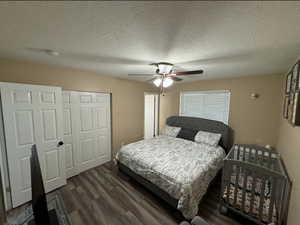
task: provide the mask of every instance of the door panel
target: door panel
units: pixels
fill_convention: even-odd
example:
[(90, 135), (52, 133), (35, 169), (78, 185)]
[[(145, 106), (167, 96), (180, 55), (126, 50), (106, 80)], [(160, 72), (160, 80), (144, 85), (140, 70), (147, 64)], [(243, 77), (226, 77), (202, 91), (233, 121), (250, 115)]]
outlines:
[(34, 142), (34, 138), (33, 119), (33, 111), (31, 110), (19, 110), (14, 113), (15, 115), (16, 135), (17, 143), (20, 147), (22, 145), (33, 144)]
[(101, 104), (101, 106), (96, 108), (95, 107), (94, 114), (95, 115), (94, 120), (95, 128), (98, 129), (105, 129), (109, 126), (108, 113), (109, 111), (105, 105), (106, 104)]
[(13, 94), (14, 103), (17, 104), (23, 103), (26, 104), (31, 104), (32, 99), (32, 95), (31, 91), (19, 90), (15, 90), (12, 92)]
[(83, 93), (77, 93), (79, 94), (80, 102), (81, 103), (91, 103), (92, 101), (92, 94), (88, 93), (87, 93), (81, 92)]
[(30, 157), (25, 157), (20, 159), (21, 175), (22, 181), (22, 185), (21, 187), (22, 191), (30, 190), (31, 188), (31, 180), (27, 178), (30, 177)]
[(41, 101), (42, 103), (55, 104), (55, 93), (53, 92), (41, 92)]
[(59, 178), (59, 173), (60, 167), (58, 163), (59, 162), (58, 157), (58, 151), (57, 153), (56, 149), (54, 149), (49, 151), (45, 154), (46, 168), (46, 179), (48, 180), (52, 180), (57, 178), (58, 176)]
[(44, 141), (48, 141), (57, 140), (57, 133), (56, 124), (57, 120), (56, 111), (55, 109), (48, 109), (46, 110), (41, 110), (42, 112), (43, 129), (44, 137)]
[(69, 170), (73, 168), (74, 168), (75, 164), (74, 161), (73, 150), (74, 152), (73, 147), (73, 145), (68, 143), (69, 144), (65, 144), (66, 160), (66, 169)]
[(38, 152), (46, 193), (66, 184), (65, 171), (65, 165), (64, 146), (57, 146), (57, 143), (63, 139), (61, 88), (55, 87), (41, 86), (20, 84), (8, 83), (0, 83), (1, 95), (3, 111), (3, 116), (7, 149), (9, 171), (13, 208), (30, 200), (31, 200), (30, 156), (32, 144), (36, 144)]
[(71, 109), (67, 108), (65, 108), (64, 111), (64, 135), (71, 135), (72, 132), (71, 127)]
[(81, 107), (80, 109), (80, 113), (81, 129), (79, 130), (84, 131), (88, 131), (93, 129), (93, 111), (92, 107)]
[(89, 163), (89, 161), (93, 160), (94, 154), (94, 140), (91, 138), (86, 138), (88, 139), (81, 140), (81, 147), (80, 149), (82, 154), (81, 155), (81, 163), (84, 164)]
[(96, 151), (96, 157), (99, 158), (100, 158), (106, 155), (110, 154), (109, 149), (109, 137), (108, 139), (107, 135), (104, 134), (97, 137), (97, 147), (98, 151)]

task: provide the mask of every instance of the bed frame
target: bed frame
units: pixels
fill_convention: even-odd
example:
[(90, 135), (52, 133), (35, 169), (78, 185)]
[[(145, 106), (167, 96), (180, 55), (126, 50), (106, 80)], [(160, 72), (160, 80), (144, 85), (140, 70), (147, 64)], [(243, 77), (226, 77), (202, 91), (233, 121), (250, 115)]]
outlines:
[[(230, 127), (223, 123), (218, 121), (210, 120), (199, 118), (191, 117), (175, 116), (171, 116), (166, 120), (166, 124), (170, 126), (174, 126), (183, 128), (187, 128), (204, 131), (223, 134), (222, 135), (219, 145), (228, 153), (232, 146), (233, 140), (233, 131)], [(166, 202), (171, 206), (176, 209), (178, 204), (178, 199), (176, 199), (171, 196), (166, 192), (151, 182), (139, 175), (132, 171), (131, 169), (119, 162), (118, 161), (119, 170), (129, 176)]]

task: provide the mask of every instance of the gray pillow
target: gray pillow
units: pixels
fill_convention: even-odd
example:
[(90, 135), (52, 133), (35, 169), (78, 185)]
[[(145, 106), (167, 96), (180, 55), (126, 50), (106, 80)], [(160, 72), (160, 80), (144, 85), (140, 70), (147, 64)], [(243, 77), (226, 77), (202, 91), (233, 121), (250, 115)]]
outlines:
[(195, 135), (197, 134), (197, 130), (190, 129), (186, 128), (181, 128), (181, 129), (178, 135), (177, 134), (177, 138), (180, 138), (192, 141), (194, 141)]
[(162, 134), (173, 137), (177, 137), (177, 136), (181, 129), (180, 127), (176, 127), (165, 125), (165, 129), (164, 127)]
[(218, 146), (219, 142), (221, 138), (221, 134), (218, 133), (214, 133), (202, 131), (198, 131), (198, 132), (195, 137), (195, 142), (207, 144), (215, 147)]

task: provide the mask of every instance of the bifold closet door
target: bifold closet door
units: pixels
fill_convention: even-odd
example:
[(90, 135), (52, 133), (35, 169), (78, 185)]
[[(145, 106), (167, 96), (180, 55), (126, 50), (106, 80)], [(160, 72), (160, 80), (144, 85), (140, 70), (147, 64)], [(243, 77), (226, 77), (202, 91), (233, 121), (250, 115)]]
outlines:
[(63, 125), (62, 102), (62, 93), (61, 88), (57, 87), (43, 86), (9, 83), (0, 83), (2, 107), (6, 142), (11, 192), (13, 207), (16, 207), (26, 202), (31, 200), (31, 185), (30, 166), (31, 146), (36, 143), (46, 192), (51, 191), (65, 184), (66, 184), (65, 167), (65, 161), (64, 146), (59, 144), (63, 139)]
[(66, 163), (67, 177), (70, 177), (86, 170), (100, 165), (111, 160), (111, 129), (110, 94), (104, 93), (69, 91), (63, 91), (64, 107), (64, 136), (66, 152)]

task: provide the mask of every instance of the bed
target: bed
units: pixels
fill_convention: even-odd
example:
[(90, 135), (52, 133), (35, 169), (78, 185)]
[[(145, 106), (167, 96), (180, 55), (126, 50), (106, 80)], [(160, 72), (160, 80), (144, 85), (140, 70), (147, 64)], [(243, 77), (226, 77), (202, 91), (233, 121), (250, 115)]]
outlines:
[(210, 183), (222, 167), (222, 163), (227, 151), (232, 146), (232, 131), (228, 126), (220, 122), (198, 118), (188, 117), (172, 116), (167, 119), (166, 124), (169, 126), (185, 128), (201, 131), (206, 131), (214, 133), (219, 133), (222, 135), (218, 146), (213, 146), (179, 138), (162, 135), (152, 139), (144, 140), (133, 143), (123, 146), (117, 154), (117, 158), (120, 170), (136, 180), (182, 213), (185, 218), (190, 219), (197, 215), (199, 202), (205, 194)]

